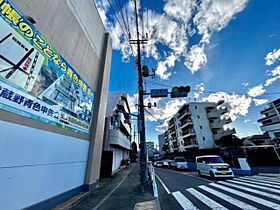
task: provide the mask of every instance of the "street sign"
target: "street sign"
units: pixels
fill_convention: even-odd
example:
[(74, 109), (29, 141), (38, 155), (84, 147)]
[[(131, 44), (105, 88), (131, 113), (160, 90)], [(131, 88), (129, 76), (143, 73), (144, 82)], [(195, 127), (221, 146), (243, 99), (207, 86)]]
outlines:
[(151, 92), (151, 98), (163, 97), (167, 97), (168, 95), (168, 89), (152, 89)]

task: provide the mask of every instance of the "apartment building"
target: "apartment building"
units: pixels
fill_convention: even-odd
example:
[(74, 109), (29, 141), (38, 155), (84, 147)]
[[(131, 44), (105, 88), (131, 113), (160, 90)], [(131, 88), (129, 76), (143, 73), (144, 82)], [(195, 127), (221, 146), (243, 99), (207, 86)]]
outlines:
[(131, 126), (130, 122), (125, 124), (125, 119), (123, 114), (120, 114), (120, 128), (113, 128), (112, 123), (112, 118), (114, 114), (115, 114), (117, 110), (123, 112), (130, 113), (129, 105), (127, 99), (127, 95), (122, 93), (112, 93), (114, 94), (109, 94), (108, 99), (107, 109), (105, 121), (104, 138), (103, 144), (102, 163), (102, 167), (107, 167), (107, 172), (110, 168), (109, 174), (113, 174), (118, 171), (120, 167), (123, 160), (129, 159), (129, 153), (131, 146)]
[(210, 102), (193, 102), (185, 104), (168, 122), (168, 128), (165, 134), (165, 140), (169, 148), (169, 152), (184, 152), (188, 149), (194, 148), (201, 149), (206, 149), (215, 148), (219, 146), (219, 142), (222, 137), (231, 135), (235, 133), (235, 129), (224, 129), (224, 125), (231, 123), (231, 119), (227, 116), (223, 115), (228, 111), (223, 101), (222, 100), (216, 103)]
[(153, 157), (153, 156), (155, 152), (155, 147), (154, 142), (150, 141), (146, 141), (148, 142), (145, 142), (146, 146), (146, 152), (148, 156), (149, 157)]
[(165, 143), (165, 133), (158, 135), (159, 150), (160, 155), (164, 155), (165, 151), (163, 151), (163, 146)]
[(271, 139), (275, 138), (276, 137), (280, 138), (280, 113), (279, 115), (280, 109), (280, 98), (276, 100), (275, 100), (268, 104), (268, 105), (265, 109), (260, 112), (260, 113), (265, 116), (257, 121), (262, 124), (261, 126), (261, 130), (264, 132), (267, 132)]

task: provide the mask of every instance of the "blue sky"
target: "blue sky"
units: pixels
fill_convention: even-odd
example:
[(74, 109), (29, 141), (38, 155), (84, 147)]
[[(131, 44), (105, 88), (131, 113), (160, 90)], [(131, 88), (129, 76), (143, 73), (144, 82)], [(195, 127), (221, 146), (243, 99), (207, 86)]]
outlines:
[[(163, 88), (162, 86), (149, 83), (150, 81), (170, 86), (177, 85), (190, 85), (193, 90), (189, 98), (173, 100), (169, 98), (158, 100), (158, 108), (149, 110), (164, 123), (184, 102), (193, 101), (195, 96), (198, 101), (215, 101), (222, 99), (228, 102), (233, 123), (229, 127), (235, 127), (238, 136), (244, 136), (259, 133), (257, 119), (261, 118), (260, 112), (265, 106), (267, 102), (279, 98), (280, 94), (269, 95), (273, 93), (279, 93), (280, 85), (279, 81), (280, 67), (278, 69), (280, 54), (280, 25), (279, 21), (280, 17), (280, 4), (279, 0), (266, 1), (262, 0), (235, 0), (231, 1), (223, 0), (206, 0), (201, 2), (196, 0), (183, 1), (179, 0), (169, 0), (161, 1), (151, 1), (148, 6), (149, 25), (144, 21), (144, 30), (149, 33), (149, 43), (143, 51), (143, 62), (151, 68), (157, 68), (157, 79), (147, 79), (146, 86), (147, 92), (152, 88)], [(97, 1), (98, 8), (102, 19), (107, 29), (111, 33), (114, 48), (111, 69), (110, 92), (124, 92), (129, 94), (131, 103), (136, 102), (137, 82), (137, 73), (135, 67), (135, 59), (131, 56), (129, 48), (119, 24), (115, 19), (114, 12), (111, 7), (118, 6), (106, 4), (106, 1)], [(147, 140), (157, 140), (158, 130), (162, 130), (164, 127), (147, 115), (146, 128)], [(128, 10), (128, 19), (130, 18), (130, 28), (132, 36), (134, 35), (133, 18), (132, 5), (122, 4), (123, 8)], [(143, 11), (147, 9), (143, 2)], [(147, 13), (143, 12), (145, 18)], [(211, 94), (202, 92), (211, 92)]]

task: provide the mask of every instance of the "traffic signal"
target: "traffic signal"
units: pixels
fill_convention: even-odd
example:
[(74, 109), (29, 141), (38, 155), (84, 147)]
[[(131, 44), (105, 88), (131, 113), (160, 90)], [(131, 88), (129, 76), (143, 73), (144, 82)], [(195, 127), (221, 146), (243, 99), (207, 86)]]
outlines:
[(114, 114), (113, 117), (112, 123), (113, 125), (114, 130), (115, 129), (120, 127), (120, 115), (118, 114)]
[(189, 92), (190, 92), (191, 88), (190, 86), (179, 86), (181, 87), (176, 86), (172, 88), (171, 94), (171, 98), (183, 97), (187, 97)]
[(151, 75), (149, 73), (149, 69), (145, 64), (142, 68), (142, 75), (143, 77), (147, 77)]
[(130, 114), (128, 113), (123, 113), (124, 115), (124, 119), (125, 117), (124, 123), (125, 123), (129, 124), (130, 122)]

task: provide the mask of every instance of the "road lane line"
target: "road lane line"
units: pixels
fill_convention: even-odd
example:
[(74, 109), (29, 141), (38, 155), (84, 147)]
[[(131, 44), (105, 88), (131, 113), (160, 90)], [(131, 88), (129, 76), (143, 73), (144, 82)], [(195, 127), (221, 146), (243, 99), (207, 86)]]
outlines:
[(277, 188), (280, 189), (280, 186), (272, 185), (273, 184), (262, 183), (258, 181), (259, 182), (253, 181), (252, 181), (245, 179), (238, 178), (234, 178), (234, 180), (236, 180), (248, 183), (256, 184), (269, 187), (273, 188)]
[(272, 192), (277, 193), (279, 194), (280, 192), (279, 190), (270, 188), (268, 187), (261, 186), (252, 184), (246, 183), (240, 181), (232, 180), (227, 180), (228, 182), (232, 182), (232, 183), (244, 185), (246, 186), (255, 188), (264, 190)]
[(101, 205), (114, 193), (125, 180), (128, 176), (127, 174), (117, 185), (113, 190), (111, 190), (99, 203), (91, 210), (98, 210)]
[(230, 196), (215, 190), (206, 186), (202, 185), (198, 187), (201, 189), (202, 189), (207, 192), (210, 193), (215, 196), (233, 205), (243, 209), (250, 210), (256, 210), (259, 209), (255, 207), (241, 201), (234, 198)]
[(166, 190), (167, 194), (170, 194), (171, 193), (169, 189), (167, 187), (159, 177), (156, 173), (155, 175), (165, 190)]
[(253, 193), (263, 196), (270, 198), (272, 198), (276, 200), (280, 201), (280, 196), (275, 195), (270, 193), (265, 192), (254, 189), (249, 188), (247, 187), (241, 186), (234, 184), (228, 183), (224, 181), (218, 181), (218, 183), (222, 183), (221, 184), (236, 188), (247, 191)]
[(183, 175), (185, 175), (193, 177), (197, 179), (198, 179), (212, 183), (215, 183), (213, 181), (199, 177), (193, 175), (185, 174)]
[(172, 194), (174, 197), (178, 202), (184, 210), (200, 210), (195, 206), (194, 205), (194, 204), (184, 196), (181, 192), (177, 191), (175, 192), (172, 193)]
[(277, 184), (278, 185), (280, 184), (275, 182), (270, 181), (262, 180), (255, 179), (250, 177), (251, 178), (247, 177), (240, 177), (238, 178), (248, 180), (257, 181), (263, 183), (275, 184), (273, 185)]
[[(277, 204), (261, 198), (245, 193), (244, 193), (240, 191), (229, 188), (225, 186), (213, 183), (208, 184), (210, 185), (223, 190), (231, 193), (244, 198), (260, 204), (268, 207), (273, 209), (280, 210), (280, 205)], [(241, 207), (244, 209), (247, 209), (245, 208)]]
[(205, 204), (209, 207), (214, 210), (228, 210), (228, 209), (211, 199), (206, 196), (193, 188), (187, 188), (189, 189), (185, 189), (199, 200)]

